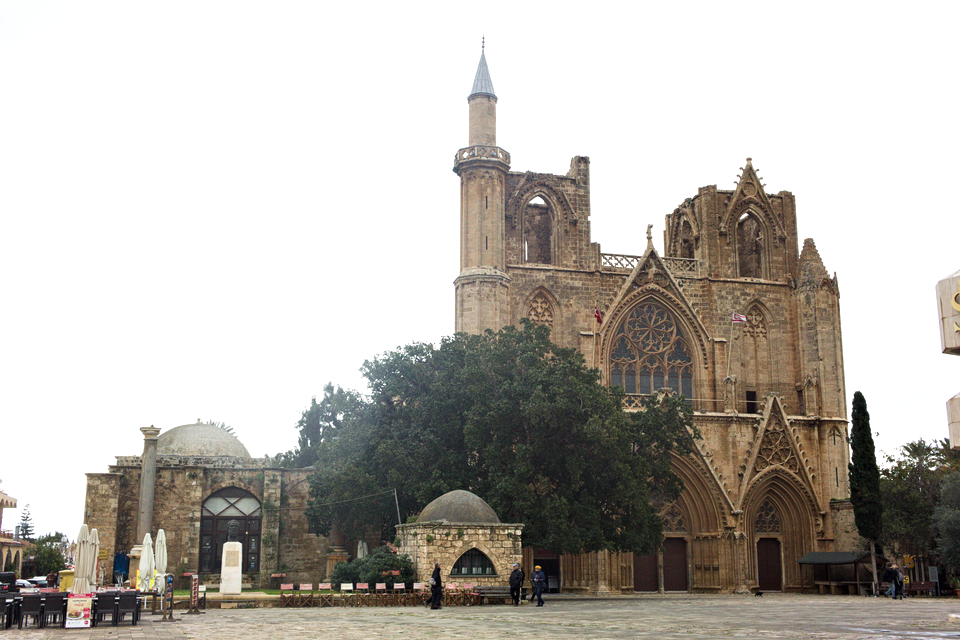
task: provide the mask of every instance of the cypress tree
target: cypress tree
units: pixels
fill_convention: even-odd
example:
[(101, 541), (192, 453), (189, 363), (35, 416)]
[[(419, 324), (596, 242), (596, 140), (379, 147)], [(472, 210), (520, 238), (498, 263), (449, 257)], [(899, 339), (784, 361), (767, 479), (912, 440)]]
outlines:
[(883, 527), (882, 515), (883, 507), (880, 489), (880, 476), (869, 419), (866, 402), (862, 394), (858, 391), (854, 393), (853, 404), (851, 442), (851, 455), (852, 461), (849, 466), (851, 499), (857, 528), (861, 536), (868, 541), (871, 553), (871, 565), (873, 569), (874, 593), (876, 593), (877, 581), (875, 551), (875, 541), (881, 536)]

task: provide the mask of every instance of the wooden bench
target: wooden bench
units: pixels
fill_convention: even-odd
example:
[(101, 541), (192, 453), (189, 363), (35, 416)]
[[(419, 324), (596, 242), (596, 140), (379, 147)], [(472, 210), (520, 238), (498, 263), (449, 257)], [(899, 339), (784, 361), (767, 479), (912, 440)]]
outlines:
[[(485, 604), (489, 601), (497, 600), (501, 601), (505, 604), (512, 603), (511, 593), (509, 587), (489, 587), (477, 586), (474, 591), (478, 594), (479, 604)], [(526, 587), (521, 587), (521, 600), (525, 599), (527, 591)]]
[[(828, 593), (832, 595), (858, 595), (857, 591), (858, 583), (855, 581), (814, 581), (817, 586), (820, 594), (824, 594)], [(859, 584), (862, 590), (865, 586), (868, 590), (871, 587), (869, 582), (861, 581)]]
[(904, 585), (904, 591), (905, 595), (923, 594), (929, 596), (935, 595), (937, 587), (936, 582), (930, 581), (917, 581), (915, 582), (911, 582)]

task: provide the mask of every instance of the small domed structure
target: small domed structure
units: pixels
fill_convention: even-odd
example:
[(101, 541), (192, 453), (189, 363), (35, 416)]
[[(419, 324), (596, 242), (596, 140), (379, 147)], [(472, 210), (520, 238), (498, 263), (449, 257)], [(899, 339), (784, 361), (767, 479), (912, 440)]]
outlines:
[(495, 511), (480, 497), (468, 491), (462, 490), (456, 490), (444, 494), (427, 505), (422, 511), (418, 518), (417, 522), (434, 522), (496, 524), (502, 523)]
[(240, 458), (251, 458), (249, 452), (236, 436), (215, 425), (207, 423), (196, 423), (176, 427), (160, 434), (157, 441), (157, 455), (216, 457), (228, 456)]

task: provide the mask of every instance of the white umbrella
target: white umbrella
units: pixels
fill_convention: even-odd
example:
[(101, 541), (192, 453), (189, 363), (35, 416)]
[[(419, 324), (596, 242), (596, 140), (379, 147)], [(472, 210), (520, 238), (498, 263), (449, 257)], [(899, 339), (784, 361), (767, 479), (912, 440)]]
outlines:
[(137, 587), (139, 591), (144, 592), (149, 591), (154, 572), (155, 562), (152, 539), (149, 533), (146, 533), (144, 537), (139, 568), (139, 579)]
[(99, 541), (98, 530), (95, 528), (90, 531), (89, 541), (90, 551), (89, 573), (91, 584), (91, 591), (97, 586), (97, 565), (99, 554)]
[(157, 573), (157, 581), (163, 581), (159, 591), (165, 589), (165, 579), (167, 564), (167, 551), (165, 531), (161, 528), (158, 532), (155, 547), (155, 566)]
[(91, 592), (91, 586), (92, 574), (87, 572), (87, 567), (88, 563), (87, 558), (90, 554), (90, 536), (87, 524), (82, 524), (77, 539), (77, 552), (76, 557), (74, 582), (72, 590), (74, 594), (83, 594)]

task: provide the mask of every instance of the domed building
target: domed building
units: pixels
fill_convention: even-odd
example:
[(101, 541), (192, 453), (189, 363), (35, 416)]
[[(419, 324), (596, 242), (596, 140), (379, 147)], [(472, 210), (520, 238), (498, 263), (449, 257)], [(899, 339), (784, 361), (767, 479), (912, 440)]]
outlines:
[(398, 525), (399, 552), (410, 556), (413, 561), (418, 581), (428, 582), (435, 562), (441, 563), (441, 574), (455, 581), (463, 580), (478, 585), (504, 585), (514, 564), (523, 561), (521, 539), (523, 524), (503, 524), (493, 509), (480, 497), (468, 491), (456, 490), (444, 494), (427, 505), (421, 512), (415, 524)]
[(204, 584), (218, 583), (223, 544), (227, 539), (227, 526), (232, 519), (240, 525), (239, 541), (243, 544), (243, 582), (256, 586), (269, 587), (271, 573), (287, 573), (285, 580), (315, 582), (326, 574), (329, 564), (347, 557), (342, 548), (330, 549), (326, 538), (311, 533), (304, 514), (310, 491), (306, 480), (313, 469), (273, 468), (267, 458), (254, 458), (237, 437), (220, 426), (199, 422), (164, 430), (144, 428), (144, 455), (118, 456), (106, 473), (87, 473), (85, 523), (98, 530), (102, 555), (108, 555), (105, 570), (108, 577), (116, 554), (129, 554), (148, 530), (153, 538), (160, 528), (166, 533), (170, 573), (198, 572)]

